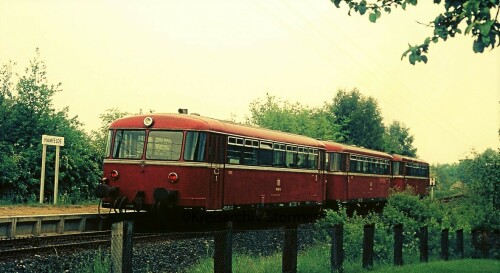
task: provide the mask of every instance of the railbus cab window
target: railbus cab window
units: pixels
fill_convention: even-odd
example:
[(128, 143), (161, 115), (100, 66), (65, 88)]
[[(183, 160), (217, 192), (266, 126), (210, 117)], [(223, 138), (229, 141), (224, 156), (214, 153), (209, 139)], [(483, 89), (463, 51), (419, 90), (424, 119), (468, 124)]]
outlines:
[(393, 162), (392, 169), (393, 175), (402, 175), (401, 171), (400, 162)]
[(206, 133), (200, 132), (187, 132), (186, 137), (185, 149), (184, 154), (184, 160), (189, 161), (195, 161), (200, 162), (205, 160), (205, 154), (207, 137)]
[(145, 135), (145, 130), (117, 130), (115, 138), (114, 148), (113, 153), (113, 158), (136, 159), (141, 159), (142, 157), (144, 147)]
[(108, 136), (106, 144), (105, 156), (106, 158), (110, 156), (111, 151), (111, 147), (113, 134), (113, 130), (109, 130), (108, 132)]
[(180, 158), (183, 137), (183, 133), (179, 131), (150, 131), (148, 138), (146, 157), (147, 159), (164, 160), (179, 160)]
[(331, 171), (336, 172), (341, 171), (341, 164), (342, 162), (340, 153), (330, 153), (328, 154), (329, 158), (328, 171)]

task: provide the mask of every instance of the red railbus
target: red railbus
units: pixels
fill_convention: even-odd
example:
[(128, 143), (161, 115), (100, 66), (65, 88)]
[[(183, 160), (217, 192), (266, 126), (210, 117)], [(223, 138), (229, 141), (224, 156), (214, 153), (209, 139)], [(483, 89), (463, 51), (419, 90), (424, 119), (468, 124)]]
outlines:
[(424, 161), (406, 156), (392, 155), (378, 151), (326, 141), (321, 141), (307, 137), (188, 114), (150, 114), (131, 116), (116, 120), (110, 125), (108, 143), (104, 160), (104, 176), (96, 189), (96, 195), (101, 199), (103, 207), (155, 211), (216, 211), (227, 212), (238, 211), (285, 210), (317, 212), (321, 207), (336, 207), (340, 204), (353, 204), (368, 207), (385, 203), (391, 187), (402, 189), (410, 185), (418, 195), (426, 195), (429, 183), (429, 165)]
[(401, 190), (407, 187), (411, 187), (415, 194), (422, 196), (427, 195), (430, 181), (429, 174), (429, 164), (425, 161), (411, 157), (393, 154), (392, 170), (393, 168), (392, 186), (396, 188)]
[(322, 205), (324, 192), (322, 163), (325, 147), (322, 142), (308, 137), (280, 132), (193, 115), (181, 114), (152, 114), (126, 117), (115, 121), (110, 125), (108, 144), (104, 161), (104, 176), (95, 193), (103, 202), (103, 206), (117, 209), (132, 208), (136, 210), (162, 208), (198, 209), (206, 211), (228, 211), (241, 209), (274, 208), (317, 207)]
[(326, 175), (326, 202), (330, 204), (355, 203), (376, 203), (385, 201), (389, 193), (391, 175), (390, 172), (390, 164), (393, 157), (389, 154), (373, 150), (330, 142), (325, 142), (326, 152)]

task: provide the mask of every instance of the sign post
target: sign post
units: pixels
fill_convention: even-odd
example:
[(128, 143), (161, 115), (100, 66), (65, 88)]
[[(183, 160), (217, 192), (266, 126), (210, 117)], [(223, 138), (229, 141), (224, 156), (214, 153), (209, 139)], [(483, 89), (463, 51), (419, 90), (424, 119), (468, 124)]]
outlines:
[(434, 200), (434, 187), (436, 184), (435, 178), (433, 177), (430, 178), (431, 195), (431, 201)]
[(60, 147), (64, 145), (64, 137), (60, 137), (47, 135), (42, 135), (42, 143), (43, 147), (42, 156), (41, 176), (40, 193), (40, 199), (39, 201), (42, 205), (44, 197), (45, 175), (46, 151), (46, 146), (51, 145), (56, 146), (55, 172), (54, 183), (54, 204), (57, 204), (58, 188), (59, 165), (59, 161)]

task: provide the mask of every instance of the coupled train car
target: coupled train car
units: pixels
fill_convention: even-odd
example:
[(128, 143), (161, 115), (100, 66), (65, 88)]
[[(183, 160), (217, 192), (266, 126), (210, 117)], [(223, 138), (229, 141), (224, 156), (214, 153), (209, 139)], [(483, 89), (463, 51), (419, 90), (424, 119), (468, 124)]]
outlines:
[(393, 186), (403, 188), (407, 185), (415, 188), (418, 194), (426, 194), (429, 183), (429, 168), (427, 163), (420, 160), (332, 142), (321, 141), (308, 137), (223, 121), (195, 115), (181, 114), (150, 114), (126, 117), (115, 121), (110, 125), (108, 143), (104, 160), (104, 176), (96, 189), (96, 196), (101, 198), (103, 207), (118, 209), (133, 209), (138, 211), (195, 210), (211, 212), (255, 211), (268, 209), (283, 210), (309, 209), (314, 210), (345, 203), (359, 203), (384, 202)]

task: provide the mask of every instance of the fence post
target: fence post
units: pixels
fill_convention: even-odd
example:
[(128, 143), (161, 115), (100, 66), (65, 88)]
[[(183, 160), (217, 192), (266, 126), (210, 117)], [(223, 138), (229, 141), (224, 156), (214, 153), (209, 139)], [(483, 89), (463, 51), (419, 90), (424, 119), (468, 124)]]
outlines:
[(465, 258), (464, 257), (464, 244), (463, 229), (461, 229), (456, 231), (456, 255), (461, 259)]
[(423, 262), (428, 262), (429, 247), (428, 246), (428, 227), (426, 226), (420, 228), (419, 236), (419, 240), (420, 246), (419, 244), (420, 254), (420, 261)]
[(285, 232), (284, 245), (282, 261), (282, 273), (297, 273), (297, 225), (293, 224), (285, 227)]
[(399, 266), (403, 265), (403, 225), (401, 224), (396, 224), (394, 227), (394, 264), (395, 266)]
[(374, 245), (374, 235), (375, 227), (373, 224), (369, 224), (364, 226), (363, 248), (363, 259), (362, 264), (363, 268), (367, 269), (371, 269), (373, 267)]
[(120, 221), (112, 224), (111, 237), (111, 273), (125, 273), (132, 272), (133, 234), (133, 221)]
[(449, 230), (447, 229), (443, 229), (441, 235), (441, 258), (446, 261), (449, 260), (449, 250), (448, 252), (449, 244)]
[(232, 273), (232, 222), (228, 222), (225, 230), (220, 231), (216, 231), (214, 235), (214, 273)]
[(489, 256), (489, 238), (487, 231), (483, 229), (479, 229), (477, 228), (472, 230), (472, 237), (471, 241), (473, 248), (473, 253), (472, 257), (475, 258), (488, 258)]
[(336, 272), (341, 273), (343, 272), (343, 262), (344, 258), (343, 241), (343, 224), (335, 224), (333, 228), (332, 240), (331, 245), (331, 266), (332, 272)]

